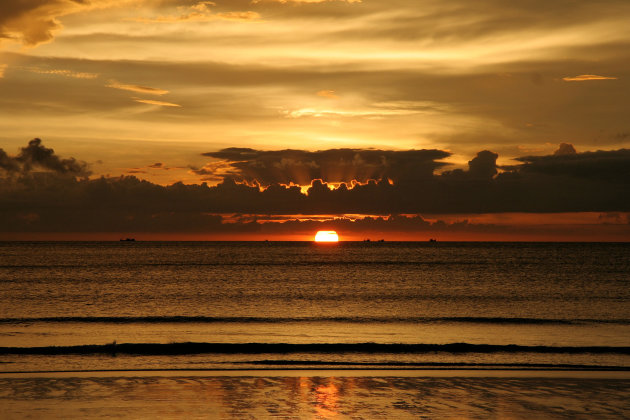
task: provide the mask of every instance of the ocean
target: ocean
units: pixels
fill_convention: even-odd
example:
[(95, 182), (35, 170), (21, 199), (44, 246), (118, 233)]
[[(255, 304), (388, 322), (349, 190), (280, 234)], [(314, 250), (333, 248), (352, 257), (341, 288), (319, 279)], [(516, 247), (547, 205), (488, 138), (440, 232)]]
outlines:
[[(0, 395), (19, 419), (19, 401), (49, 401), (58, 398), (45, 393), (58, 386), (115, 394), (117, 374), (124, 389), (146, 387), (156, 381), (163, 388), (173, 387), (175, 378), (213, 389), (222, 384), (261, 380), (270, 382), (270, 388), (301, 387), (295, 373), (309, 372), (307, 379), (324, 378), (323, 386), (347, 387), (348, 378), (368, 396), (370, 380), (391, 394), (373, 414), (386, 416), (402, 409), (393, 403), (402, 393), (451, 380), (451, 389), (469, 389), (451, 377), (436, 378), (445, 372), (460, 372), (469, 378), (513, 371), (509, 385), (486, 382), (486, 387), (523, 392), (514, 375), (545, 376), (552, 372), (609, 372), (611, 377), (630, 368), (630, 243), (492, 243), (342, 242), (331, 244), (302, 242), (1, 242), (0, 249)], [(613, 407), (609, 415), (630, 414), (626, 401), (630, 380), (615, 379), (614, 393), (599, 402)], [(582, 392), (611, 385), (609, 381), (590, 378)], [(424, 413), (410, 402), (401, 410), (413, 417)], [(566, 393), (578, 404), (580, 397), (574, 390)], [(557, 391), (570, 386), (556, 378)], [(32, 395), (33, 389), (45, 389), (39, 397)], [(41, 387), (55, 377), (55, 386)]]

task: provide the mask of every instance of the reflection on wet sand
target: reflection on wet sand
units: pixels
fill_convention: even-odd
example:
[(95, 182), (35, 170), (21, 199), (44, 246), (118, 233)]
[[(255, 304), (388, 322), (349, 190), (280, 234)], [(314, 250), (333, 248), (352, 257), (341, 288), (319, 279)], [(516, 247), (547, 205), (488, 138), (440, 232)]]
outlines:
[(279, 417), (325, 419), (348, 418), (416, 418), (424, 416), (435, 418), (451, 417), (480, 418), (622, 418), (630, 416), (630, 407), (627, 403), (630, 387), (630, 379), (477, 377), (335, 377), (316, 376), (268, 377), (263, 376), (155, 377), (110, 377), (0, 378), (0, 418), (83, 418), (87, 417), (146, 418), (258, 418)]
[[(336, 383), (330, 383), (326, 385), (322, 383), (315, 388), (315, 403), (314, 405), (317, 415), (324, 418), (332, 418), (339, 414), (336, 410), (338, 408), (339, 390), (335, 384)], [(334, 381), (334, 378), (330, 379)]]

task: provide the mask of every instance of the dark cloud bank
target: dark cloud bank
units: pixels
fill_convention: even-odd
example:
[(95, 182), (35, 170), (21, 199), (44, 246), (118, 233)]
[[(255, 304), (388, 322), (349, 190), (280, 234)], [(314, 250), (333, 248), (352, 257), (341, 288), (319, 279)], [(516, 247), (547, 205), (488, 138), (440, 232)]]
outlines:
[[(373, 214), (385, 217), (326, 222), (296, 221), (275, 225), (278, 232), (318, 229), (323, 226), (356, 231), (440, 231), (450, 229), (491, 230), (499, 227), (459, 224), (430, 223), (419, 216), (395, 216), (402, 214), (446, 214), (524, 212), (629, 212), (630, 206), (630, 149), (577, 153), (571, 145), (563, 144), (554, 155), (519, 157), (515, 166), (497, 167), (497, 153), (482, 151), (468, 163), (467, 170), (447, 170), (438, 175), (434, 171), (447, 166), (439, 160), (449, 156), (448, 152), (437, 150), (416, 150), (400, 151), (361, 149), (337, 149), (312, 152), (300, 150), (265, 151), (241, 148), (231, 148), (203, 154), (213, 160), (208, 166), (193, 171), (210, 179), (223, 178), (217, 186), (177, 184), (162, 186), (131, 176), (90, 178), (88, 164), (76, 160), (61, 158), (35, 138), (14, 157), (0, 148), (0, 232), (263, 232), (271, 228), (250, 217), (236, 218), (237, 223), (226, 223), (222, 214), (263, 215)], [(314, 178), (306, 195), (297, 186), (286, 186), (291, 182), (303, 184)], [(326, 183), (340, 184), (336, 189), (330, 189)]]

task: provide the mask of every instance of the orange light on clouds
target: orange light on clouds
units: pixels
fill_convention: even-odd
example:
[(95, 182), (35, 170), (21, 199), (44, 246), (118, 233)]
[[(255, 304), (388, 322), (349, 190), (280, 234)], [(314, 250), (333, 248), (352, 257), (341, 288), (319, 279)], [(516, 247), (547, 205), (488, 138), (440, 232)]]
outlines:
[(316, 241), (314, 242), (338, 242), (339, 238), (338, 239), (338, 234), (334, 231), (318, 231), (315, 236), (314, 240)]
[(580, 75), (572, 77), (564, 77), (562, 80), (569, 82), (576, 81), (583, 81), (604, 80), (617, 80), (617, 77), (602, 76), (600, 75), (584, 74), (586, 75)]

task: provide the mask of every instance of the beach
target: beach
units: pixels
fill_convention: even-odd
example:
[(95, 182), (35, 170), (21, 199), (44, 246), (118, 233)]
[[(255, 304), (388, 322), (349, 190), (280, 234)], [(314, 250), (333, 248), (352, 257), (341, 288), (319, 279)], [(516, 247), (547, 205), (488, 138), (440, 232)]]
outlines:
[(61, 419), (78, 418), (254, 418), (335, 419), (354, 418), (377, 419), (454, 418), (557, 419), (624, 418), (630, 415), (627, 399), (630, 392), (630, 372), (605, 372), (461, 371), (387, 371), (291, 370), (286, 371), (166, 372), (78, 372), (0, 376), (0, 417), (8, 419), (35, 418)]

